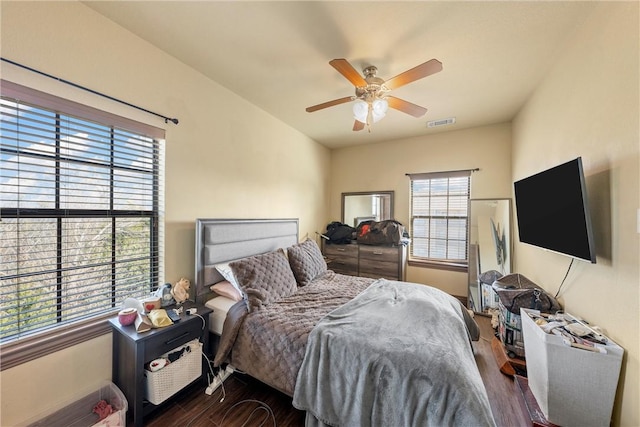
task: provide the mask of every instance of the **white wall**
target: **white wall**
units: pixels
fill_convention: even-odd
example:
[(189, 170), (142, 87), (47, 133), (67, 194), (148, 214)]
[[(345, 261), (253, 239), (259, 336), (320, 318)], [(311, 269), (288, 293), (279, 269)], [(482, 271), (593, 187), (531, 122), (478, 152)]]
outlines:
[[(560, 294), (560, 301), (566, 310), (604, 328), (611, 338), (626, 350), (614, 414), (614, 425), (640, 426), (640, 361), (640, 310), (639, 237), (637, 223), (640, 190), (639, 145), (639, 2), (602, 2), (574, 36), (555, 65), (513, 122), (513, 179), (517, 180), (582, 155), (596, 241), (597, 265), (575, 261)], [(515, 251), (516, 270), (555, 295), (570, 263), (569, 258), (518, 243)]]
[[(74, 100), (121, 115), (125, 115), (166, 129), (165, 281), (173, 283), (183, 276), (193, 279), (194, 265), (194, 222), (196, 218), (300, 218), (300, 239), (326, 226), (330, 151), (251, 104), (128, 32), (78, 2), (2, 2), (1, 6), (1, 55), (9, 59), (180, 120), (179, 125), (165, 124), (163, 120), (87, 93), (5, 63), (1, 64), (2, 78)], [(107, 335), (2, 372), (0, 377), (1, 389), (0, 425), (9, 426), (33, 416), (37, 410), (66, 401), (80, 390), (111, 377), (111, 336)]]
[[(330, 213), (332, 220), (341, 220), (341, 194), (345, 192), (394, 190), (394, 217), (408, 228), (410, 224), (410, 183), (406, 173), (416, 173), (481, 168), (472, 175), (471, 198), (498, 198), (511, 197), (511, 126), (507, 123), (456, 131), (438, 133), (432, 135), (363, 146), (341, 148), (331, 151), (331, 208)], [(408, 266), (406, 280), (431, 285), (457, 296), (467, 296), (467, 273), (428, 268)]]

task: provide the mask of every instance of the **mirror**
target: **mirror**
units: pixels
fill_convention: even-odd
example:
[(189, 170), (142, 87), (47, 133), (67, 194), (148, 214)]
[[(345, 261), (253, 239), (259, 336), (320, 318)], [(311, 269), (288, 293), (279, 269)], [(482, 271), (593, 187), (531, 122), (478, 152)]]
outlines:
[(371, 220), (380, 221), (389, 219), (393, 219), (393, 191), (381, 191), (377, 192), (358, 192), (342, 193), (342, 223), (356, 227), (361, 221)]
[(476, 313), (490, 314), (490, 310), (499, 308), (497, 295), (492, 289), (492, 283), (498, 278), (511, 273), (512, 265), (511, 210), (511, 199), (470, 199), (469, 204), (469, 241), (468, 254), (469, 258), (468, 273), (468, 307)]

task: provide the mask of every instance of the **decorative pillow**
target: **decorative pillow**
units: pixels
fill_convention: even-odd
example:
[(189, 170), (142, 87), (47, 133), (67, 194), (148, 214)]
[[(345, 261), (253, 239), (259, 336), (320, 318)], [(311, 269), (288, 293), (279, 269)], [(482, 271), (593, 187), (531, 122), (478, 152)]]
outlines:
[(292, 246), (288, 248), (288, 258), (291, 269), (299, 286), (304, 286), (327, 271), (327, 265), (321, 252), (316, 242), (312, 239), (308, 239), (303, 242)]
[(296, 291), (297, 286), (295, 278), (282, 249), (279, 250), (232, 262), (229, 264), (237, 281), (246, 295), (251, 309), (259, 308), (272, 302), (276, 302), (292, 294)]
[(239, 301), (243, 299), (242, 295), (229, 281), (225, 280), (215, 284), (210, 287), (211, 290), (219, 295), (229, 298), (235, 301)]

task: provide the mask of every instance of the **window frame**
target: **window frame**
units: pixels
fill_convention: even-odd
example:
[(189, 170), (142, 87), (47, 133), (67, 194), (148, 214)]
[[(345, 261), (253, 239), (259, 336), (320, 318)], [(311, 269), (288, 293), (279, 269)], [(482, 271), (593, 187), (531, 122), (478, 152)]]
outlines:
[[(408, 265), (418, 267), (439, 269), (460, 272), (468, 272), (468, 265), (469, 213), (468, 208), (471, 195), (471, 172), (474, 170), (459, 170), (457, 171), (449, 171), (428, 173), (410, 174), (406, 174), (410, 178), (409, 189), (410, 201), (409, 205), (410, 213), (410, 229), (412, 238), (410, 244), (408, 258)], [(465, 207), (466, 211), (465, 240), (465, 253), (466, 255), (464, 260), (430, 258), (426, 257), (414, 256), (415, 233), (414, 232), (414, 220), (417, 218), (431, 218), (435, 216), (431, 215), (414, 215), (414, 192), (413, 187), (414, 181), (425, 180), (431, 180), (447, 178), (465, 177), (468, 179), (467, 183), (466, 200)], [(451, 216), (448, 209), (444, 218), (461, 218), (458, 216)], [(436, 217), (442, 217), (441, 215)]]
[[(165, 130), (159, 128), (100, 110), (7, 81), (0, 80), (2, 98), (11, 99), (43, 109), (60, 113), (65, 116), (75, 117), (82, 121), (91, 121), (112, 129), (119, 129), (153, 139), (157, 152), (152, 161), (153, 176), (153, 188), (157, 189), (157, 193), (153, 193), (151, 213), (146, 216), (150, 220), (149, 241), (150, 282), (151, 290), (158, 287), (163, 274), (164, 253), (161, 242), (164, 232), (164, 143)], [(120, 307), (115, 306), (111, 309), (87, 317), (58, 324), (8, 340), (0, 345), (0, 370), (8, 369), (57, 351), (70, 347), (111, 332), (111, 327), (107, 320), (115, 315)], [(20, 208), (12, 208), (2, 207), (2, 218), (17, 218)], [(110, 213), (107, 217), (100, 214), (100, 218), (112, 221), (119, 216)], [(60, 215), (59, 208), (57, 215), (45, 216), (52, 219), (64, 217)], [(91, 210), (86, 210), (87, 218), (91, 218)], [(115, 164), (110, 164), (109, 169), (114, 172)], [(154, 259), (157, 264), (154, 270), (153, 264)], [(27, 218), (35, 216), (32, 212)]]

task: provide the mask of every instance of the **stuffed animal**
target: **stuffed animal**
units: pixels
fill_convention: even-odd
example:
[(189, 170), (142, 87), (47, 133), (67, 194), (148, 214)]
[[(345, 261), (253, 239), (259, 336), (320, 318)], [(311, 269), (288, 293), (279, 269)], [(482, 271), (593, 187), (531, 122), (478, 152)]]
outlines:
[(182, 278), (174, 284), (171, 290), (171, 294), (177, 303), (180, 304), (187, 300), (189, 296), (190, 281), (186, 278)]

